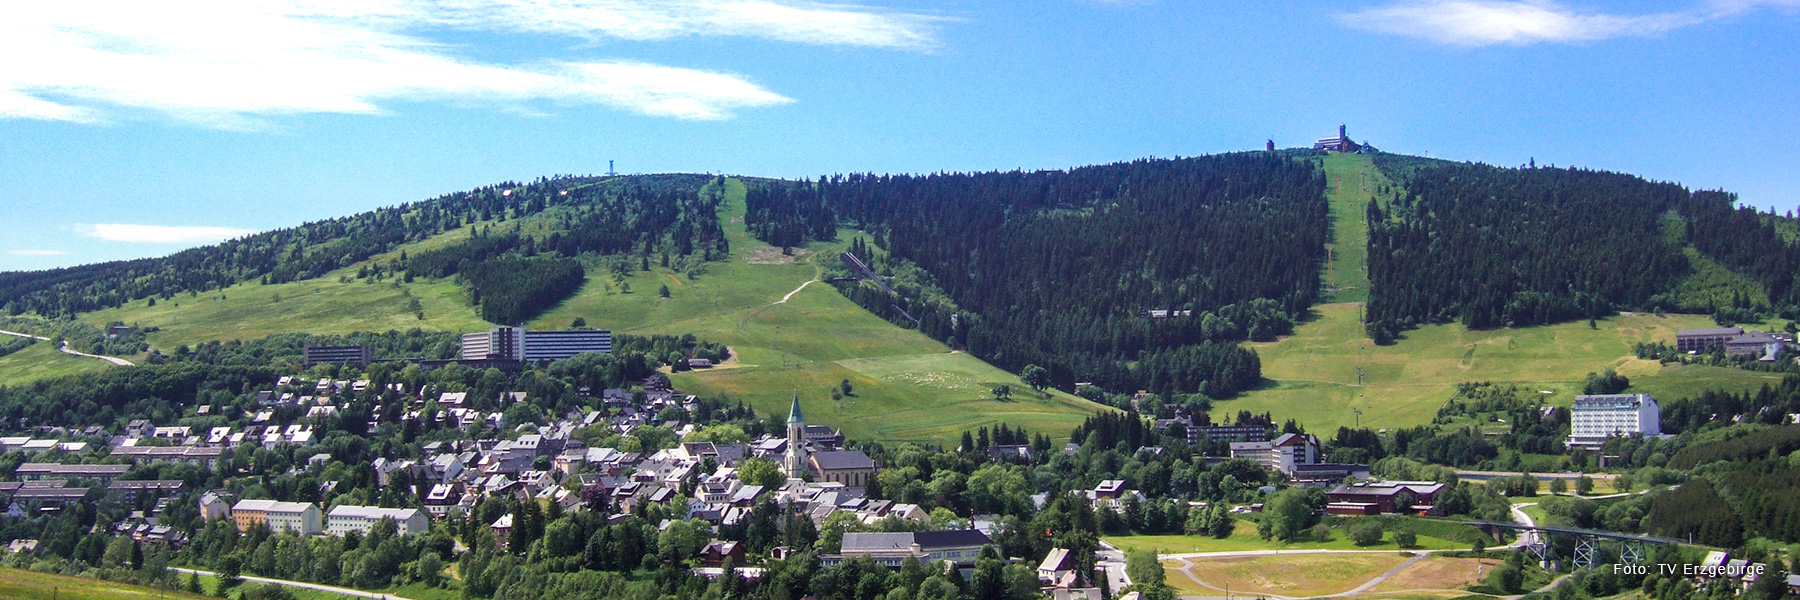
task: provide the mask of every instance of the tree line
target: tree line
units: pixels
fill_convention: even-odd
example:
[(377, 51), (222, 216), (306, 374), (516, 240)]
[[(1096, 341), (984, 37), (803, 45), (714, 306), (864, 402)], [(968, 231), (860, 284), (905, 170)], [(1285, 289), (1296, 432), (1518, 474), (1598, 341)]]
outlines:
[(1370, 297), (1365, 318), (1370, 336), (1378, 342), (1390, 342), (1403, 330), (1422, 324), (1458, 321), (1473, 329), (1544, 324), (1609, 315), (1618, 307), (1650, 307), (1690, 270), (1679, 243), (1663, 233), (1664, 216), (1690, 195), (1683, 187), (1627, 175), (1579, 169), (1505, 169), (1481, 164), (1436, 162), (1422, 166), (1401, 156), (1377, 155), (1376, 165), (1403, 183), (1385, 205), (1373, 201), (1368, 208)]
[[(869, 231), (869, 239), (852, 241), (852, 252), (895, 282), (896, 298), (870, 284), (840, 284), (847, 296), (873, 311), (910, 325), (1012, 371), (1034, 363), (1047, 369), (1055, 386), (1070, 389), (1079, 380), (1122, 390), (1154, 385), (1168, 391), (1232, 395), (1261, 380), (1254, 354), (1230, 342), (1279, 335), (1318, 298), (1320, 266), (1329, 229), (1322, 171), (1305, 155), (1248, 153), (1168, 160), (1150, 159), (1062, 171), (954, 173), (921, 176), (856, 174), (824, 177), (817, 181), (767, 186), (757, 193), (755, 231), (773, 244), (834, 237), (836, 223)], [(1142, 313), (1154, 310), (1191, 311), (1178, 318), (1150, 320)]]

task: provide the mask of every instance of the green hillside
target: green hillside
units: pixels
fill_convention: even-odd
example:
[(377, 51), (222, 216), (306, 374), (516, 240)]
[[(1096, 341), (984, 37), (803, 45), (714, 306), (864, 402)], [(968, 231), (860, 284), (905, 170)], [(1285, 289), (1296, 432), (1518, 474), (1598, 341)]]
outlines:
[[(532, 323), (537, 328), (567, 327), (577, 317), (592, 325), (632, 334), (694, 334), (729, 345), (737, 355), (721, 368), (676, 374), (672, 379), (677, 388), (700, 394), (727, 393), (766, 412), (782, 411), (797, 390), (810, 422), (842, 428), (853, 438), (953, 443), (963, 430), (1004, 422), (1056, 437), (1064, 436), (1099, 406), (1060, 392), (1047, 399), (1035, 396), (1017, 377), (968, 355), (956, 352), (916, 331), (899, 328), (857, 306), (817, 279), (823, 271), (822, 261), (835, 261), (845, 242), (811, 243), (789, 255), (750, 236), (744, 226), (744, 186), (731, 179), (720, 215), (733, 253), (729, 261), (705, 264), (703, 272), (692, 277), (655, 266), (649, 271), (635, 271), (616, 286), (610, 277), (593, 277), (579, 293)], [(992, 400), (991, 389), (1001, 383), (1019, 391), (1009, 403)], [(829, 390), (848, 379), (855, 394), (834, 403)], [(670, 297), (660, 297), (664, 285)]]
[[(354, 279), (359, 268), (374, 262), (391, 262), (403, 251), (412, 253), (453, 244), (469, 238), (468, 229), (457, 229), (344, 267), (319, 278), (267, 285), (252, 280), (209, 292), (179, 296), (150, 306), (147, 300), (130, 301), (126, 306), (81, 314), (79, 320), (101, 327), (114, 321), (161, 329), (146, 335), (152, 346), (167, 353), (179, 345), (229, 339), (254, 339), (277, 333), (300, 332), (342, 334), (357, 331), (405, 330), (415, 327), (431, 330), (470, 331), (488, 327), (469, 305), (464, 291), (452, 279), (420, 279), (404, 284), (397, 275), (380, 282)], [(424, 318), (410, 310), (412, 298), (417, 298)]]
[[(1532, 327), (1471, 331), (1461, 324), (1427, 325), (1406, 332), (1395, 345), (1379, 346), (1368, 340), (1362, 321), (1363, 303), (1340, 300), (1367, 296), (1348, 289), (1333, 293), (1340, 302), (1316, 306), (1311, 319), (1297, 327), (1294, 335), (1275, 342), (1250, 344), (1260, 354), (1266, 385), (1218, 405), (1220, 412), (1269, 412), (1279, 419), (1295, 418), (1316, 432), (1357, 424), (1359, 409), (1365, 425), (1390, 428), (1428, 423), (1461, 382), (1512, 382), (1549, 393), (1551, 403), (1566, 405), (1578, 394), (1587, 373), (1613, 368), (1632, 378), (1633, 388), (1669, 400), (1711, 389), (1745, 392), (1780, 379), (1780, 375), (1725, 368), (1659, 364), (1634, 358), (1633, 343), (1659, 341), (1672, 344), (1677, 329), (1715, 326), (1709, 316), (1626, 314), (1598, 321), (1592, 329), (1584, 321)], [(1383, 180), (1367, 156), (1335, 154), (1325, 159), (1335, 232), (1340, 243), (1366, 233), (1365, 212), (1369, 197), (1359, 181), (1368, 172), (1370, 190)], [(1349, 252), (1337, 253), (1326, 282), (1345, 288), (1367, 280), (1366, 267)], [(1696, 289), (1714, 289), (1731, 281), (1727, 270), (1701, 269), (1710, 282), (1694, 284)]]
[(0, 385), (20, 385), (39, 380), (75, 374), (97, 372), (114, 367), (105, 361), (65, 354), (58, 351), (49, 342), (40, 342), (27, 348), (0, 358)]
[[(719, 369), (675, 375), (678, 387), (699, 394), (728, 393), (767, 412), (782, 411), (797, 390), (812, 422), (841, 427), (852, 437), (952, 443), (963, 430), (1003, 422), (1062, 437), (1099, 406), (1065, 394), (1037, 398), (1013, 375), (913, 331), (899, 328), (857, 306), (818, 279), (822, 261), (834, 261), (843, 243), (812, 243), (788, 255), (748, 235), (744, 225), (744, 186), (731, 179), (720, 217), (732, 249), (730, 259), (678, 273), (653, 261), (651, 271), (634, 270), (618, 284), (606, 269), (606, 259), (588, 259), (588, 283), (575, 295), (531, 322), (533, 328), (566, 328), (579, 316), (591, 326), (632, 334), (692, 334), (731, 346), (737, 356)], [(466, 292), (452, 280), (420, 278), (411, 283), (354, 278), (362, 266), (461, 242), (470, 236), (466, 227), (410, 244), (313, 279), (280, 284), (241, 283), (216, 291), (178, 297), (149, 306), (147, 300), (81, 315), (80, 320), (100, 326), (115, 320), (160, 329), (147, 335), (153, 347), (163, 351), (216, 339), (250, 339), (285, 332), (340, 333), (410, 329), (473, 331), (489, 327), (468, 303)], [(58, 355), (48, 361), (35, 349), (0, 360), (0, 383), (19, 383), (79, 369), (103, 369), (102, 363)], [(563, 214), (559, 207), (526, 218), (482, 223), (498, 231), (541, 233)], [(1004, 403), (992, 400), (991, 388), (1001, 383), (1023, 391)], [(834, 404), (828, 390), (849, 379), (855, 394)], [(418, 299), (423, 320), (410, 309), (411, 299)]]

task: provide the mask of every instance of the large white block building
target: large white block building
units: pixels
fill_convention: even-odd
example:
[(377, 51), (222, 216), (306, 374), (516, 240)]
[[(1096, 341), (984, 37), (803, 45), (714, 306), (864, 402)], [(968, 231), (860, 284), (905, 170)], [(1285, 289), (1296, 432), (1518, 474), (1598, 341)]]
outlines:
[(396, 522), (398, 536), (426, 532), (429, 528), (429, 519), (424, 513), (416, 509), (398, 509), (350, 505), (341, 505), (332, 509), (328, 514), (326, 520), (326, 532), (332, 535), (341, 536), (353, 531), (366, 535), (374, 526), (384, 519), (391, 519)]
[(1607, 438), (1621, 436), (1660, 435), (1660, 409), (1654, 398), (1647, 394), (1619, 394), (1615, 395), (1583, 395), (1576, 398), (1571, 409), (1571, 437), (1568, 442), (1571, 447), (1598, 448)]

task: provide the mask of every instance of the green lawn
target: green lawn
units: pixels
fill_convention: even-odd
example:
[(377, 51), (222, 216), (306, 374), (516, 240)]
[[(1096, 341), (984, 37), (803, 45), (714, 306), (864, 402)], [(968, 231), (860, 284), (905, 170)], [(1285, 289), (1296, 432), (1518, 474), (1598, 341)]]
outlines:
[(76, 374), (97, 372), (110, 368), (127, 368), (113, 366), (105, 361), (65, 354), (58, 351), (48, 342), (39, 342), (27, 348), (0, 358), (0, 385), (23, 385), (39, 380)]
[[(1232, 536), (1220, 540), (1209, 536), (1153, 535), (1105, 536), (1104, 541), (1125, 551), (1153, 550), (1161, 554), (1174, 554), (1212, 552), (1234, 552), (1264, 550), (1305, 550), (1318, 549), (1341, 550), (1403, 550), (1393, 541), (1394, 527), (1390, 526), (1384, 534), (1382, 543), (1368, 546), (1358, 546), (1348, 539), (1347, 524), (1355, 520), (1340, 520), (1338, 526), (1332, 528), (1332, 539), (1326, 542), (1308, 541), (1287, 543), (1276, 540), (1263, 540), (1258, 536), (1255, 523), (1245, 520), (1238, 520)], [(1416, 549), (1469, 549), (1469, 542), (1439, 536), (1466, 537), (1467, 532), (1449, 532), (1444, 526), (1462, 528), (1479, 535), (1474, 529), (1458, 524), (1440, 526), (1438, 522), (1400, 517), (1389, 517), (1396, 522), (1403, 523), (1417, 535)]]
[(130, 599), (204, 600), (207, 596), (197, 596), (184, 593), (117, 583), (82, 577), (74, 577), (7, 568), (0, 568), (0, 598), (11, 600), (107, 600)]
[[(1355, 410), (1361, 409), (1366, 424), (1387, 429), (1428, 423), (1459, 383), (1480, 381), (1511, 382), (1546, 394), (1552, 403), (1567, 406), (1579, 392), (1586, 374), (1613, 367), (1637, 381), (1666, 390), (1685, 384), (1686, 368), (1669, 367), (1670, 374), (1662, 377), (1665, 366), (1634, 358), (1633, 343), (1649, 341), (1673, 342), (1676, 329), (1710, 326), (1711, 319), (1703, 316), (1635, 314), (1604, 319), (1592, 330), (1583, 322), (1514, 329), (1471, 331), (1459, 324), (1431, 325), (1408, 331), (1396, 345), (1378, 347), (1364, 336), (1359, 304), (1340, 303), (1315, 306), (1315, 318), (1299, 326), (1294, 335), (1275, 342), (1250, 345), (1261, 355), (1264, 375), (1273, 382), (1219, 406), (1228, 411), (1272, 412), (1279, 419), (1296, 418), (1316, 432), (1356, 423)], [(1716, 383), (1740, 384), (1763, 375), (1730, 368), (1704, 373)]]

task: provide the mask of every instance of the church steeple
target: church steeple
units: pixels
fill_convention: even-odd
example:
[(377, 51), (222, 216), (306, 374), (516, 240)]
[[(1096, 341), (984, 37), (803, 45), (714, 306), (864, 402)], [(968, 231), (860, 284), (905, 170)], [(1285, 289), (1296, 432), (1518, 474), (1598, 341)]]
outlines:
[(805, 436), (806, 426), (796, 391), (791, 402), (788, 423), (788, 445), (783, 466), (788, 478), (800, 478), (807, 467), (807, 452)]

